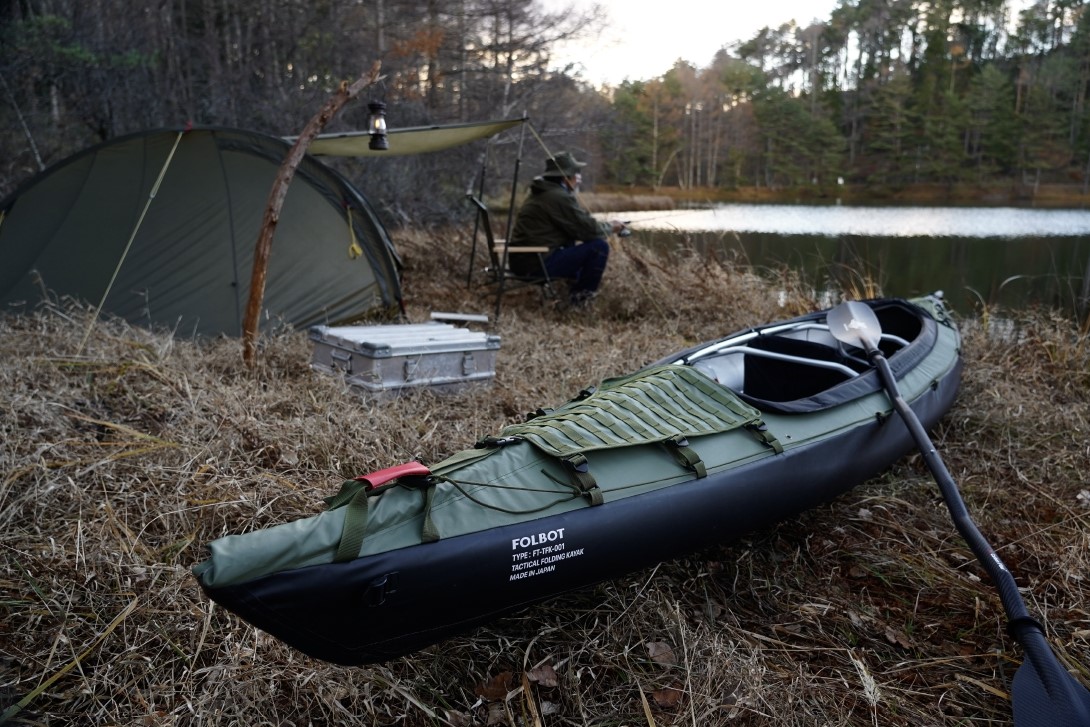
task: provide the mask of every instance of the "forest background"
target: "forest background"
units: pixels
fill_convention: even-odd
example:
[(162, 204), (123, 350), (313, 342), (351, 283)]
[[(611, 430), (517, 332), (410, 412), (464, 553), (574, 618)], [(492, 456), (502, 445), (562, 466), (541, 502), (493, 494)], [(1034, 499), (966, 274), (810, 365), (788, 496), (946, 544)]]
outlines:
[[(391, 128), (527, 115), (549, 150), (570, 149), (594, 162), (585, 176), (589, 186), (638, 190), (672, 188), (711, 197), (755, 189), (777, 198), (820, 198), (838, 187), (881, 200), (923, 188), (948, 200), (956, 189), (981, 202), (1019, 200), (1042, 184), (1065, 185), (1078, 205), (1090, 185), (1090, 19), (1081, 0), (1039, 0), (1014, 16), (1007, 0), (842, 0), (827, 20), (802, 27), (791, 22), (722, 48), (704, 69), (680, 61), (659, 76), (598, 89), (553, 61), (558, 42), (592, 42), (601, 12), (549, 11), (528, 0), (236, 0), (155, 0), (11, 0), (0, 6), (0, 198), (43, 168), (95, 143), (146, 128), (223, 125), (288, 136), (297, 134), (342, 80), (353, 80), (380, 59), (385, 80), (332, 121), (327, 131), (365, 128), (367, 100), (385, 101)], [(434, 224), (467, 214), (464, 198), (484, 162), (480, 145), (440, 154), (336, 163), (381, 210), (388, 225)], [(489, 178), (506, 183), (520, 146), (511, 138), (488, 151)], [(522, 148), (532, 177), (546, 152), (536, 143)]]

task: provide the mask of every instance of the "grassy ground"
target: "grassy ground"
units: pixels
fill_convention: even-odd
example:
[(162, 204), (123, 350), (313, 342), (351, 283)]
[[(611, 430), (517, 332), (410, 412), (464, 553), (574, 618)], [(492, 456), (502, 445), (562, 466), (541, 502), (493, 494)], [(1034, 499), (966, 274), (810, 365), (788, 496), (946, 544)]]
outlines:
[[(543, 604), (404, 659), (368, 668), (342, 668), (310, 660), (205, 600), (188, 571), (210, 539), (316, 513), (344, 478), (415, 458), (433, 462), (539, 407), (560, 403), (588, 384), (633, 369), (679, 348), (750, 325), (821, 307), (807, 285), (783, 271), (748, 271), (689, 256), (666, 259), (639, 251), (637, 235), (617, 247), (596, 308), (581, 316), (542, 306), (533, 291), (511, 297), (498, 326), (502, 342), (494, 387), (445, 397), (424, 393), (385, 403), (361, 401), (332, 377), (311, 373), (306, 334), (284, 331), (267, 334), (255, 370), (244, 368), (237, 340), (185, 341), (109, 320), (97, 323), (84, 351), (78, 351), (90, 315), (63, 304), (34, 316), (0, 320), (0, 711), (15, 709), (12, 724), (142, 725), (864, 725), (1009, 724), (1009, 683), (1022, 655), (1008, 637), (996, 594), (957, 535), (918, 455), (832, 503), (725, 545)], [(966, 371), (959, 401), (933, 434), (977, 521), (1017, 575), (1031, 609), (1045, 620), (1052, 643), (1085, 685), (1090, 683), (1090, 446), (1090, 345), (1076, 322), (1047, 313), (960, 310)], [(489, 299), (464, 287), (468, 240), (445, 235), (397, 240), (407, 263), (405, 291), (415, 322), (434, 310), (490, 312)]]

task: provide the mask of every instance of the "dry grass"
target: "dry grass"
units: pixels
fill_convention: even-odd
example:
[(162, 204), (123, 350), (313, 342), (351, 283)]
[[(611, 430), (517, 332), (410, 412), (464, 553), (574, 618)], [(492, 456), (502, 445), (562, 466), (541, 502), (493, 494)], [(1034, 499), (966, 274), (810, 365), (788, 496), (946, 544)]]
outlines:
[(665, 210), (673, 209), (675, 205), (674, 197), (664, 194), (632, 194), (628, 192), (580, 192), (580, 201), (591, 211), (604, 213), (626, 211)]
[[(423, 393), (380, 404), (360, 401), (333, 378), (310, 372), (306, 334), (285, 331), (266, 335), (256, 371), (244, 369), (237, 340), (188, 341), (110, 321), (99, 322), (84, 354), (73, 355), (89, 318), (85, 310), (64, 305), (31, 317), (0, 319), (0, 711), (24, 703), (13, 724), (242, 725), (912, 725), (1009, 723), (1008, 689), (1021, 652), (1007, 639), (997, 596), (957, 536), (919, 457), (908, 457), (875, 480), (830, 504), (738, 541), (543, 604), (410, 657), (372, 668), (341, 668), (309, 660), (207, 602), (188, 572), (210, 539), (315, 513), (344, 477), (418, 457), (432, 462), (540, 406), (559, 403), (590, 382), (629, 370), (691, 343), (817, 306), (806, 285), (782, 272), (773, 281), (690, 255), (672, 260), (640, 253), (634, 237), (616, 251), (597, 308), (583, 318), (541, 307), (535, 295), (512, 296), (499, 327), (502, 343), (494, 388), (450, 396)], [(1073, 322), (1042, 313), (1022, 313), (1008, 327), (961, 310), (967, 367), (961, 399), (934, 435), (978, 522), (1025, 586), (1031, 609), (1044, 617), (1057, 649), (1090, 684), (1090, 491), (1085, 474), (1090, 468), (1090, 347)], [(411, 317), (421, 321), (429, 310), (489, 311), (491, 301), (462, 285), (469, 242), (448, 237), (401, 239)]]

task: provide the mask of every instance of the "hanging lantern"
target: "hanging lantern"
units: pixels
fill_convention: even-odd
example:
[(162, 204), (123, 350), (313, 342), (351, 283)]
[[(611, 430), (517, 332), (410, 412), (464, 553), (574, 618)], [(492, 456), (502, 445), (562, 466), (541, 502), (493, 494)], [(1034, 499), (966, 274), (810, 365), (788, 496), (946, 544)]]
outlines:
[(368, 124), (368, 132), (370, 136), (369, 147), (372, 150), (387, 150), (389, 147), (387, 136), (387, 129), (385, 117), (386, 105), (381, 102), (370, 102), (368, 106), (370, 113)]

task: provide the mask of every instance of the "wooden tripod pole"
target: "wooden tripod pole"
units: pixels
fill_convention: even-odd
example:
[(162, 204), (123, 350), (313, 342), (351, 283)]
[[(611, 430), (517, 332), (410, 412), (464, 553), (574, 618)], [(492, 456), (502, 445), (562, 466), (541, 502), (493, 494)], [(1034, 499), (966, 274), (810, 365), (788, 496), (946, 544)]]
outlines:
[(376, 61), (369, 73), (362, 76), (349, 86), (345, 81), (319, 112), (310, 120), (296, 140), (278, 171), (269, 195), (259, 236), (255, 248), (249, 295), (243, 321), (243, 359), (248, 366), (252, 366), (256, 352), (259, 321), (265, 288), (270, 250), (272, 241), (289, 185), (311, 142), (322, 130), (331, 118), (349, 101), (379, 80), (380, 61)]

